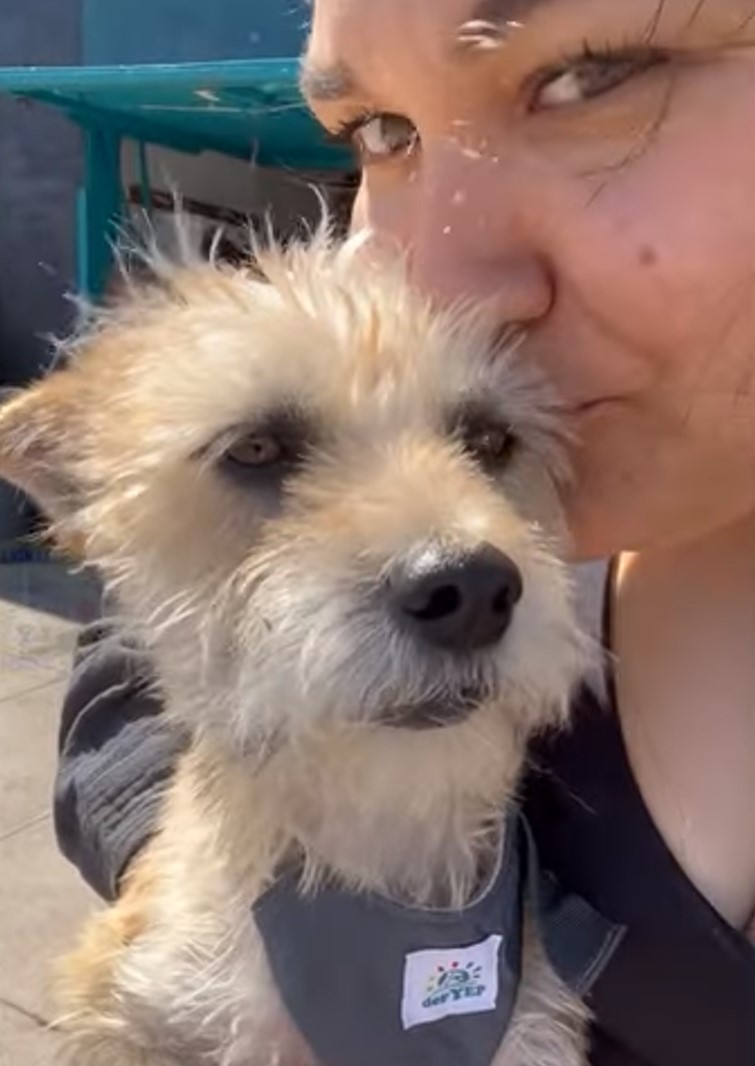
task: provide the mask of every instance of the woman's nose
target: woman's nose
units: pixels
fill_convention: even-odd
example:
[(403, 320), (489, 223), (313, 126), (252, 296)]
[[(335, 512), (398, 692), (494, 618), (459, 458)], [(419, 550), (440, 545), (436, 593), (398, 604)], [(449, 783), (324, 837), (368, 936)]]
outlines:
[(441, 306), (469, 297), (492, 302), (503, 322), (532, 323), (544, 317), (553, 303), (552, 280), (545, 260), (527, 223), (528, 205), (520, 200), (529, 193), (492, 160), (458, 160), (458, 152), (440, 151), (433, 156), (427, 150), (415, 179), (412, 217), (404, 221), (412, 281)]

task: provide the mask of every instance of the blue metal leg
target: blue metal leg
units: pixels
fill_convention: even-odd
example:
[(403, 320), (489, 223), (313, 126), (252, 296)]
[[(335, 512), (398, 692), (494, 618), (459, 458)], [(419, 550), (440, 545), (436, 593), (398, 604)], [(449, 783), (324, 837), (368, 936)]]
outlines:
[(93, 300), (99, 298), (105, 290), (112, 263), (112, 243), (116, 237), (116, 228), (120, 220), (122, 204), (120, 158), (121, 140), (119, 136), (101, 128), (85, 128), (85, 182), (79, 193), (77, 211), (78, 283), (81, 294)]

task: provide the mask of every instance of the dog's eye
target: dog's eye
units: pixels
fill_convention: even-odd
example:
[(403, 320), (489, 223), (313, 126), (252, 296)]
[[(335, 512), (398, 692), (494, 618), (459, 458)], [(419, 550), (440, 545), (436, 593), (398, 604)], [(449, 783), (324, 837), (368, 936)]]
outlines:
[(498, 473), (507, 465), (517, 444), (517, 438), (511, 426), (496, 419), (495, 414), (479, 409), (477, 404), (473, 404), (458, 413), (451, 423), (451, 435), (462, 447), (466, 453), (472, 457), (486, 470), (492, 473)]
[(468, 452), (474, 456), (484, 465), (498, 468), (503, 466), (509, 458), (515, 445), (515, 437), (510, 427), (498, 426), (472, 427), (462, 438), (463, 445)]
[(217, 440), (214, 454), (220, 465), (230, 473), (254, 476), (255, 483), (264, 476), (276, 482), (294, 472), (304, 461), (320, 436), (307, 413), (293, 404), (286, 404), (264, 415), (254, 423), (236, 426)]
[(253, 433), (239, 439), (225, 450), (224, 459), (228, 462), (238, 466), (250, 468), (260, 468), (269, 466), (279, 462), (284, 458), (285, 450), (281, 441), (269, 434)]

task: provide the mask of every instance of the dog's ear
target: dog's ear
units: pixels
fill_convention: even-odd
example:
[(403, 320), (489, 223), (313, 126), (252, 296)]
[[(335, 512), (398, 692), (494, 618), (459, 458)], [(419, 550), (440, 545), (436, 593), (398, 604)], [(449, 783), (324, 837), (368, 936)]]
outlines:
[(80, 443), (76, 414), (78, 407), (75, 374), (61, 369), (23, 390), (5, 394), (0, 401), (0, 476), (28, 494), (53, 522), (68, 520), (75, 510), (79, 499), (74, 472), (75, 454)]

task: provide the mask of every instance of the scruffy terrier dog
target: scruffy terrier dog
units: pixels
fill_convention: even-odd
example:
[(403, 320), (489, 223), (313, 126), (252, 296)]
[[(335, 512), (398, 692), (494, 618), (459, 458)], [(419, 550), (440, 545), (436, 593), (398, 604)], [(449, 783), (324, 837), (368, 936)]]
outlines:
[[(66, 365), (4, 404), (0, 413), (0, 473), (33, 494), (50, 516), (53, 538), (99, 568), (129, 624), (153, 654), (168, 713), (190, 729), (194, 741), (165, 797), (158, 832), (126, 872), (118, 903), (93, 918), (64, 970), (63, 1008), (77, 1066), (423, 1066), (428, 1063), (569, 1066), (582, 1062), (585, 1009), (548, 961), (527, 874), (515, 799), (528, 741), (536, 731), (565, 721), (572, 691), (590, 655), (574, 619), (568, 577), (554, 554), (560, 450), (552, 400), (482, 311), (466, 308), (438, 314), (407, 287), (400, 265), (371, 265), (353, 241), (336, 248), (321, 234), (309, 245), (260, 253), (265, 279), (215, 263), (157, 264), (159, 283), (137, 286), (72, 344)], [(480, 906), (498, 906), (496, 885), (513, 864), (520, 871), (503, 894), (513, 907), (505, 930), (477, 929)], [(394, 932), (408, 916), (437, 934), (429, 948), (409, 923), (392, 959)], [(466, 1046), (454, 1026), (488, 1025)], [(465, 941), (453, 931), (456, 919), (469, 920)]]

